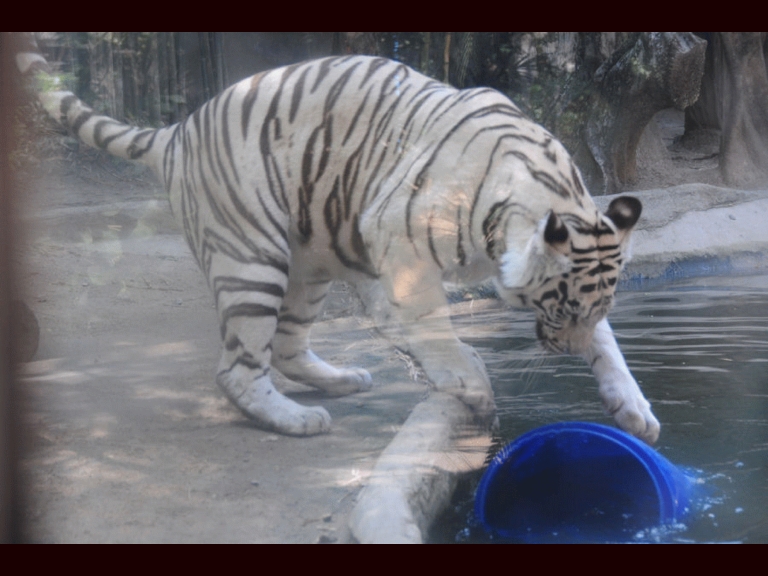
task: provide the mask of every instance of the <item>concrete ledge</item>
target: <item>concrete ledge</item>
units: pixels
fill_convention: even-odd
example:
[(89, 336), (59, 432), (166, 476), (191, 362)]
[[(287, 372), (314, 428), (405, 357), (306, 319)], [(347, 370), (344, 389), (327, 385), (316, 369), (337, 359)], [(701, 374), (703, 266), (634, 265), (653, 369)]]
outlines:
[(480, 469), (483, 465), (491, 442), (490, 435), (481, 431), (474, 425), (471, 411), (461, 402), (449, 394), (433, 392), (426, 400), (417, 405), (396, 436), (380, 456), (367, 484), (361, 493), (350, 518), (349, 525), (353, 537), (360, 543), (421, 543), (431, 524), (448, 504), (460, 475)]

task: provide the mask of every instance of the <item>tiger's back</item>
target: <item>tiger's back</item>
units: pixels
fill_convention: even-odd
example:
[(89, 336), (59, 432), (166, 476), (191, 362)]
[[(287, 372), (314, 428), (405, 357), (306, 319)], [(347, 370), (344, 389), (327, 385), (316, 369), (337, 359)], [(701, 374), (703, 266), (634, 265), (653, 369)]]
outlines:
[[(256, 75), (233, 86), (200, 109), (174, 132), (159, 171), (172, 195), (173, 205), (183, 211), (183, 195), (208, 200), (211, 188), (221, 187), (226, 193), (214, 200), (247, 227), (249, 221), (260, 217), (260, 225), (277, 236), (288, 230), (298, 246), (334, 247), (338, 261), (353, 270), (372, 274), (355, 225), (365, 213), (375, 213), (378, 220), (405, 211), (404, 232), (412, 237), (414, 206), (422, 204), (436, 205), (435, 198), (447, 200), (445, 188), (451, 188), (450, 208), (457, 209), (461, 200), (472, 213), (473, 236), (482, 224), (475, 201), (490, 166), (488, 162), (503, 139), (498, 154), (527, 149), (528, 163), (550, 164), (562, 175), (553, 198), (545, 196), (524, 198), (536, 222), (560, 199), (564, 207), (575, 198), (580, 205), (586, 194), (564, 150), (554, 138), (528, 119), (504, 96), (490, 89), (457, 90), (422, 75), (401, 64), (386, 59), (355, 56), (299, 64)], [(484, 184), (494, 202), (514, 196), (512, 178), (506, 189), (497, 182)], [(263, 212), (246, 210), (235, 190), (253, 194)], [(288, 248), (286, 242), (272, 249), (282, 252)], [(596, 212), (590, 200), (585, 207)]]

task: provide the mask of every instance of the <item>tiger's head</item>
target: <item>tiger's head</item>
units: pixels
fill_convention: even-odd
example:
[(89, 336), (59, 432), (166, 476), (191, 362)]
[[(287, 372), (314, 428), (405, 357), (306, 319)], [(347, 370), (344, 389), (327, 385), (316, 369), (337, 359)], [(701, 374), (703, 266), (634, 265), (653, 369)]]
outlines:
[(540, 222), (522, 254), (509, 251), (502, 256), (499, 279), (502, 295), (534, 309), (537, 317), (536, 333), (545, 348), (555, 353), (584, 354), (590, 345), (596, 324), (606, 316), (613, 303), (615, 288), (620, 273), (629, 256), (629, 235), (640, 216), (642, 208), (640, 201), (632, 197), (619, 197), (612, 201), (605, 214), (596, 213), (597, 218), (590, 222), (574, 214), (549, 212)]

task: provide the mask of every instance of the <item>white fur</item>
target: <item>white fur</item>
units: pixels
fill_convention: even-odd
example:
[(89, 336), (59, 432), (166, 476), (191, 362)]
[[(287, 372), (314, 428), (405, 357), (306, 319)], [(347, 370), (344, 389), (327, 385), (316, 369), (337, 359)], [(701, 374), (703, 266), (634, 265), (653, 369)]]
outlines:
[(651, 411), (651, 406), (644, 396), (628, 367), (619, 348), (607, 319), (603, 319), (596, 326), (590, 348), (582, 355), (590, 365), (599, 385), (599, 391), (605, 411), (612, 416), (622, 429), (652, 444), (659, 438), (660, 424)]
[(501, 256), (500, 274), (501, 280), (504, 287), (511, 290), (523, 288), (534, 278), (547, 278), (561, 275), (571, 269), (572, 264), (568, 257), (559, 253), (551, 248), (544, 240), (544, 232), (548, 218), (548, 215), (540, 220), (534, 233), (529, 240), (522, 253), (519, 253), (513, 249), (509, 249)]

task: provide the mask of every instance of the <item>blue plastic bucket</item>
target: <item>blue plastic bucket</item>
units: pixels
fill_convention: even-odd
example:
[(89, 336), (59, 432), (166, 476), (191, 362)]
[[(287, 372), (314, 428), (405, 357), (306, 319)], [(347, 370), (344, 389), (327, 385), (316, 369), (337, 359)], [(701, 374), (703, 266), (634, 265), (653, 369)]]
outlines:
[(691, 507), (691, 495), (695, 480), (644, 443), (617, 429), (593, 423), (567, 422), (540, 427), (521, 436), (496, 454), (482, 478), (475, 495), (475, 515), (486, 532), (499, 537), (525, 541), (623, 539), (641, 529), (680, 522)]

